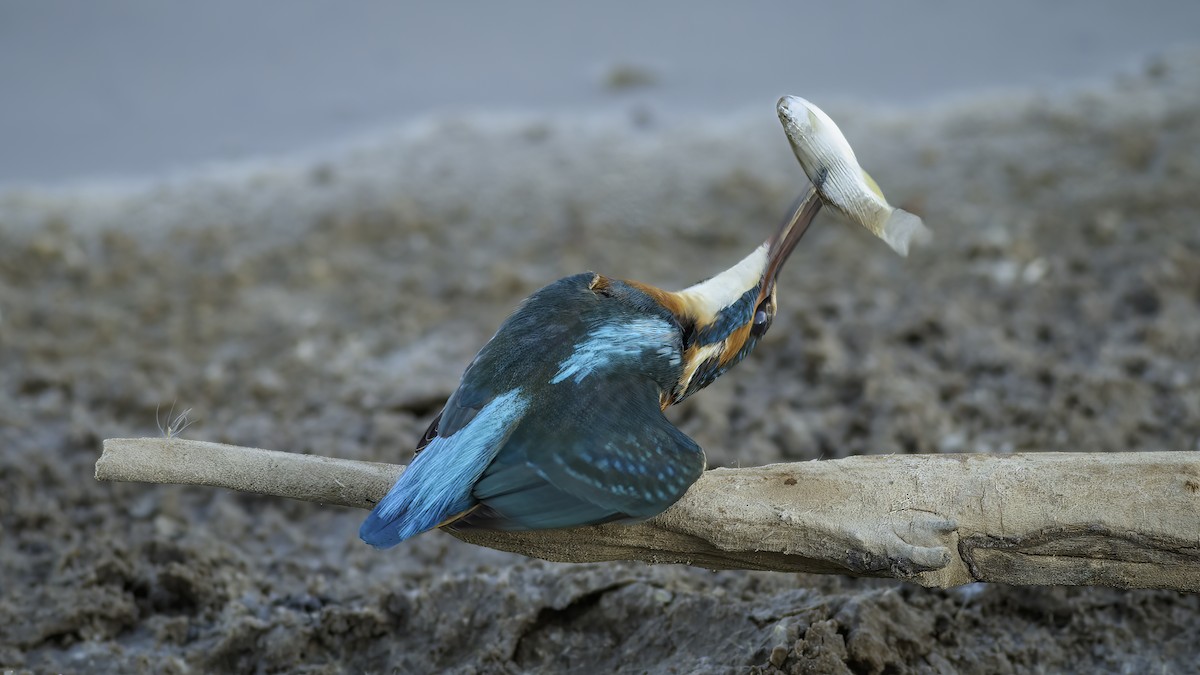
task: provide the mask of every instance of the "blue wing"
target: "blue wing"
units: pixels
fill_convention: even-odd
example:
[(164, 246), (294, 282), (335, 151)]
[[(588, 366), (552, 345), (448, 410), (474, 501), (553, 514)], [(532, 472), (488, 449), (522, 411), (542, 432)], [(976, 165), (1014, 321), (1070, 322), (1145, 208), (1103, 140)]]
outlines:
[(495, 529), (520, 530), (568, 527), (612, 521), (637, 521), (657, 515), (679, 499), (704, 470), (705, 458), (700, 447), (662, 416), (659, 405), (660, 389), (649, 379), (591, 378), (586, 392), (566, 392), (547, 410), (525, 417), (475, 485), (474, 496), (484, 506), (452, 526), (457, 528), (476, 527)]
[(518, 388), (489, 400), (461, 429), (436, 433), (362, 525), (360, 538), (376, 547), (387, 548), (469, 511), (465, 518), (454, 521), (452, 527), (521, 530), (558, 528), (617, 521), (637, 521), (657, 515), (679, 499), (705, 468), (705, 457), (698, 445), (663, 417), (659, 407), (660, 390), (654, 382), (640, 378), (592, 377), (585, 391), (557, 391), (553, 400), (541, 400), (532, 414), (531, 397)]

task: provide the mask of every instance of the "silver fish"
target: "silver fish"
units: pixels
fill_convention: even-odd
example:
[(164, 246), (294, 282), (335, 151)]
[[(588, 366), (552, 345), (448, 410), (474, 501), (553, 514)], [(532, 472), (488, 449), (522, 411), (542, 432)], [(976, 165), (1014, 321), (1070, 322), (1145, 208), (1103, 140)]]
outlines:
[(861, 225), (883, 240), (900, 255), (907, 256), (910, 241), (927, 241), (932, 236), (919, 217), (889, 204), (874, 179), (860, 166), (852, 149), (842, 132), (827, 114), (809, 101), (796, 96), (784, 96), (778, 102), (777, 111), (796, 158), (824, 202), (850, 220)]

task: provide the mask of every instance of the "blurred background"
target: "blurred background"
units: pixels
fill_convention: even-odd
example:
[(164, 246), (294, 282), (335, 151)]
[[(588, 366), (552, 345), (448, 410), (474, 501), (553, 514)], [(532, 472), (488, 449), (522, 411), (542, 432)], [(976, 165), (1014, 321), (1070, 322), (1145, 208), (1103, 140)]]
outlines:
[(134, 177), (259, 156), (281, 156), (364, 136), (412, 119), (445, 112), (548, 111), (578, 114), (617, 109), (642, 117), (661, 111), (724, 112), (773, 102), (781, 93), (799, 93), (818, 101), (845, 99), (876, 104), (910, 104), (987, 89), (1042, 87), (1109, 74), (1147, 54), (1198, 38), (1200, 3), (1063, 0), (984, 3), (919, 0), (909, 2), (597, 3), (507, 2), (426, 3), (246, 2), (230, 0), (196, 3), (114, 0), (107, 2), (2, 2), (0, 14), (0, 185), (57, 184), (97, 178)]

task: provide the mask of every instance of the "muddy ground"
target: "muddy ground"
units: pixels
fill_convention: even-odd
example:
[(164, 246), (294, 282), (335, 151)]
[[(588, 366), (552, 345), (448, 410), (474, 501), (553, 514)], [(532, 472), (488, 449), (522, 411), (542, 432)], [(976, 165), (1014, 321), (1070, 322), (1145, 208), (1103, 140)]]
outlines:
[[(443, 120), (328, 158), (100, 190), (12, 193), (0, 200), (0, 667), (69, 672), (776, 672), (1193, 672), (1200, 659), (1200, 597), (1172, 592), (987, 586), (941, 591), (884, 581), (627, 564), (556, 565), (469, 546), (438, 532), (380, 553), (357, 541), (362, 512), (198, 488), (96, 483), (91, 476), (101, 438), (157, 434), (156, 408), (192, 409), (187, 437), (342, 457), (403, 462), (473, 354), (520, 298), (559, 276), (589, 269), (677, 288), (733, 263), (772, 229), (802, 181), (773, 117), (773, 101), (764, 101), (762, 115), (714, 120), (637, 116), (630, 120)], [(671, 415), (718, 467), (884, 453), (1165, 450), (1196, 452), (1200, 440), (1200, 57), (1176, 54), (1076, 91), (994, 95), (918, 110), (831, 109), (881, 184), (937, 231), (935, 244), (902, 261), (878, 242), (825, 216), (782, 274), (777, 322), (754, 356)]]

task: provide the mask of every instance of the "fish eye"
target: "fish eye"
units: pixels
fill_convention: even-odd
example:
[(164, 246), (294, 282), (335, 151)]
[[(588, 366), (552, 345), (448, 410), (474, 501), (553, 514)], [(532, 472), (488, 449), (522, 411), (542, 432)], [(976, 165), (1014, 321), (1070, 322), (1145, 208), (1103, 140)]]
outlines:
[(760, 326), (764, 324), (768, 321), (768, 315), (764, 308), (759, 308), (756, 312), (754, 316), (754, 326)]

